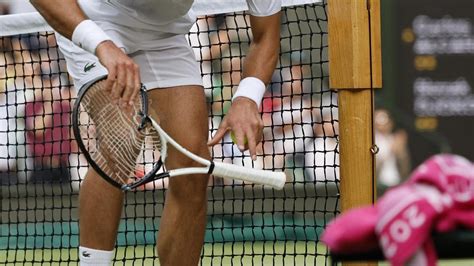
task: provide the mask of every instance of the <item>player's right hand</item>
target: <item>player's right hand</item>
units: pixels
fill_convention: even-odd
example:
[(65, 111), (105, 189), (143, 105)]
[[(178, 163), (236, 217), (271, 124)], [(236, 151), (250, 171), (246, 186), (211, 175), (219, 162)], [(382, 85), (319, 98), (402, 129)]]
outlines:
[(123, 107), (132, 106), (136, 97), (137, 97), (141, 86), (139, 66), (119, 48), (111, 41), (103, 41), (96, 49), (96, 54), (99, 59), (101, 64), (107, 68), (109, 74), (106, 83), (106, 88), (110, 91), (111, 95), (112, 101)]

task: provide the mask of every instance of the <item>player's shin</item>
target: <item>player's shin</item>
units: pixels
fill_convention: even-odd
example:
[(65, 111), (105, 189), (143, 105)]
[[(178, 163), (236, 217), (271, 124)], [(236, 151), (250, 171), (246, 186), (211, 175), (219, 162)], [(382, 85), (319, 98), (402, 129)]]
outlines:
[(80, 243), (80, 256), (81, 266), (88, 265), (110, 265), (113, 258), (115, 244), (119, 222), (123, 205), (123, 192), (119, 189), (111, 185), (101, 178), (96, 172), (90, 169), (81, 187), (79, 198), (79, 211)]
[[(160, 258), (161, 265), (198, 265), (199, 260), (204, 240), (204, 236), (206, 224), (207, 204), (207, 198), (206, 189), (197, 189), (185, 196), (187, 192), (170, 184), (170, 189), (167, 195), (164, 212), (160, 224), (160, 230), (158, 240), (158, 254)], [(192, 176), (201, 180), (201, 187), (208, 182), (208, 175), (198, 176)], [(189, 179), (189, 177), (184, 176), (175, 178), (176, 179)]]

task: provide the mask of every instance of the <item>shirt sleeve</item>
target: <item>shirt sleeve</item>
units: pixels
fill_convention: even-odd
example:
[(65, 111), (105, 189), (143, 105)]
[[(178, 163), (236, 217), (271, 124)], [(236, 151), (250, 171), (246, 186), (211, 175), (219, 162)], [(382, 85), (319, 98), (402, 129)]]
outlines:
[(249, 9), (249, 13), (254, 16), (269, 16), (275, 14), (281, 10), (281, 6), (282, 4), (281, 0), (247, 0), (247, 2)]

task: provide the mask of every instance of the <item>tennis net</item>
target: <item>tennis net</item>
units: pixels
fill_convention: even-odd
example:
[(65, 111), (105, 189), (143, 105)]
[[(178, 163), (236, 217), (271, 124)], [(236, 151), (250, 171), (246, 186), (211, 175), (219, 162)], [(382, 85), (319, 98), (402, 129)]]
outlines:
[[(339, 173), (337, 92), (329, 90), (326, 3), (306, 0), (285, 1), (281, 30), (281, 46), (280, 59), (262, 105), (262, 117), (265, 125), (263, 141), (256, 161), (252, 161), (247, 153), (240, 153), (228, 138), (211, 150), (214, 159), (252, 167), (286, 172), (290, 179), (282, 191), (216, 178), (209, 184), (208, 219), (205, 243), (201, 258), (202, 265), (329, 265), (327, 250), (319, 242), (319, 234), (327, 223), (338, 211), (338, 191)], [(71, 109), (76, 93), (50, 27), (36, 14), (0, 17), (0, 174), (2, 202), (0, 244), (0, 264), (74, 264), (78, 262), (78, 192), (88, 166), (84, 157), (79, 154), (70, 127)], [(219, 1), (203, 0), (196, 3), (195, 8), (200, 17), (187, 36), (200, 64), (209, 106), (210, 134), (214, 134), (220, 122), (230, 107), (232, 94), (240, 81), (243, 60), (251, 38), (249, 20), (241, 10), (246, 6), (236, 0), (220, 6)], [(123, 216), (120, 226), (114, 265), (150, 265), (158, 261), (155, 246), (167, 185), (166, 179), (148, 185), (139, 191), (127, 192)]]

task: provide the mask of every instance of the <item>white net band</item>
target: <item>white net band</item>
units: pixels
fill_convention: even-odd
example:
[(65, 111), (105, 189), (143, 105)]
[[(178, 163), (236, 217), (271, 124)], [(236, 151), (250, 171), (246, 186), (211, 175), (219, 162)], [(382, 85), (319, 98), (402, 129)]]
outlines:
[[(52, 29), (38, 12), (32, 12), (30, 13), (26, 13), (10, 15), (0, 16), (0, 36), (8, 36), (31, 33), (48, 31), (52, 31)], [(196, 0), (192, 8), (195, 13), (199, 16), (206, 15), (223, 14), (233, 12), (247, 11), (248, 7), (245, 0)], [(321, 0), (282, 0), (282, 6), (293, 6), (321, 2)]]

